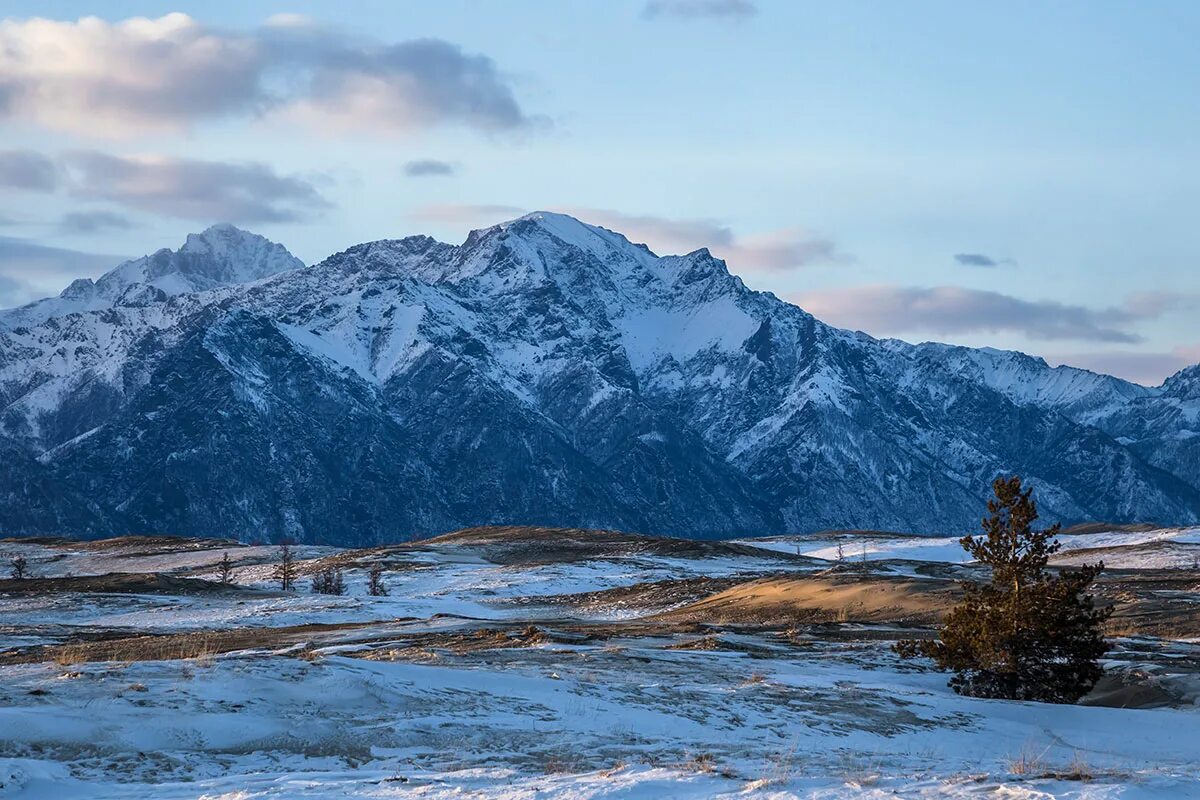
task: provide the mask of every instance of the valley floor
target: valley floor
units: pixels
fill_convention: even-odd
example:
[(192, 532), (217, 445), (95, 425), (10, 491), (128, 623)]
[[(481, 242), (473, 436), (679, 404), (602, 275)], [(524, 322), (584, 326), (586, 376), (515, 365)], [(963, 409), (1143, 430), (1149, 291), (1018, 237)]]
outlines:
[[(983, 797), (1200, 798), (1200, 633), (1197, 629), (1200, 530), (1114, 531), (1065, 537), (1064, 562), (1101, 551), (1112, 569), (1101, 594), (1120, 603), (1107, 679), (1079, 706), (962, 699), (946, 688), (946, 676), (892, 655), (891, 641), (924, 632), (953, 596), (954, 579), (972, 570), (942, 539), (859, 534), (699, 544), (601, 533), (512, 528), (469, 531), (421, 543), (357, 551), (302, 547), (300, 592), (279, 592), (271, 580), (275, 549), (183, 540), (133, 539), (86, 543), (45, 540), (3, 543), (1, 551), (26, 555), (34, 578), (0, 582), (0, 798), (700, 798)], [(346, 596), (311, 595), (308, 575), (330, 564), (346, 570)], [(367, 597), (366, 571), (378, 561), (391, 595)], [(226, 551), (236, 564), (233, 586), (216, 584), (215, 564)]]

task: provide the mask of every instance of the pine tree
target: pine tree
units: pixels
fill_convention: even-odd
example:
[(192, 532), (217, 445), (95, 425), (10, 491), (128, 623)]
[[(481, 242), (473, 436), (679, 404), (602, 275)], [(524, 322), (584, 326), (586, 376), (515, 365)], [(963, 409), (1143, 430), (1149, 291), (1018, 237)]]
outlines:
[(285, 541), (279, 546), (279, 562), (275, 569), (274, 578), (279, 581), (284, 591), (292, 591), (295, 582), (296, 570), (294, 556), (289, 542)]
[(228, 585), (232, 582), (233, 564), (226, 550), (218, 566), (219, 582), (224, 585)]
[(389, 593), (382, 579), (383, 571), (383, 565), (379, 562), (375, 562), (371, 567), (368, 574), (368, 594), (372, 596), (387, 596)]
[(1104, 566), (1100, 563), (1052, 573), (1046, 570), (1049, 557), (1059, 550), (1059, 524), (1038, 532), (1031, 527), (1038, 515), (1031, 488), (1023, 490), (1020, 477), (999, 478), (993, 483), (994, 498), (988, 502), (989, 516), (983, 520), (983, 537), (965, 536), (960, 543), (974, 559), (992, 570), (989, 583), (964, 582), (965, 599), (949, 613), (936, 641), (900, 641), (896, 650), (904, 657), (929, 655), (940, 668), (955, 672), (949, 686), (962, 695), (1073, 704), (1091, 689), (1103, 672), (1097, 660), (1109, 649), (1102, 635), (1102, 626), (1112, 610), (1096, 609), (1087, 591)]

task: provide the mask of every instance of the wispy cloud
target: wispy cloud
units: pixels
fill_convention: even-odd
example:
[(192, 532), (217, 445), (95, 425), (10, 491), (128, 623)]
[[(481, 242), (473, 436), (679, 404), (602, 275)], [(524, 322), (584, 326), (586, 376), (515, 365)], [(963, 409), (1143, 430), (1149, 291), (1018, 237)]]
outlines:
[(279, 175), (267, 165), (254, 162), (226, 162), (156, 156), (116, 156), (95, 151), (69, 153), (65, 160), (72, 174), (71, 192), (78, 197), (104, 200), (144, 212), (208, 222), (223, 221), (243, 223), (266, 222), (293, 222), (307, 219), (329, 208), (330, 204), (309, 180), (296, 176)]
[(413, 177), (447, 176), (455, 174), (458, 168), (452, 163), (434, 159), (420, 159), (407, 162), (403, 169), (406, 176)]
[(386, 43), (356, 39), (297, 15), (277, 15), (255, 31), (239, 32), (208, 27), (183, 13), (171, 13), (156, 19), (134, 18), (115, 23), (91, 16), (72, 22), (42, 19), (0, 21), (0, 116), (85, 135), (129, 136), (148, 130), (181, 130), (203, 120), (242, 116), (286, 115), (317, 127), (394, 133), (452, 123), (491, 133), (527, 128), (541, 121), (527, 114), (516, 100), (509, 80), (487, 56), (466, 52), (452, 43), (432, 38)]
[(133, 223), (126, 217), (111, 211), (97, 210), (91, 211), (68, 212), (64, 215), (59, 224), (59, 231), (68, 235), (83, 235), (97, 233), (108, 230), (127, 230), (134, 227)]
[(124, 260), (121, 256), (91, 253), (42, 245), (28, 240), (8, 237), (0, 237), (0, 308), (23, 304), (58, 290), (71, 280), (81, 276), (95, 275), (112, 267)]
[(1200, 363), (1200, 344), (1176, 347), (1169, 351), (1135, 351), (1131, 350), (1061, 353), (1045, 356), (1051, 364), (1066, 364), (1116, 376), (1148, 386), (1159, 386), (1166, 378), (1186, 367)]
[(6, 188), (42, 192), (50, 192), (55, 190), (59, 183), (59, 174), (55, 163), (45, 155), (29, 150), (1, 150), (0, 155), (0, 188)]
[[(707, 218), (675, 218), (652, 215), (629, 214), (608, 209), (572, 206), (550, 206), (547, 210), (570, 215), (587, 223), (604, 227), (622, 234), (632, 241), (645, 244), (658, 254), (683, 254), (705, 247), (727, 261), (733, 271), (782, 271), (821, 263), (838, 264), (853, 261), (852, 257), (842, 252), (832, 240), (797, 227), (743, 236), (721, 221)], [(507, 205), (450, 204), (424, 206), (411, 213), (414, 220), (467, 227), (485, 227), (525, 214), (530, 210)]]
[(643, 7), (642, 16), (648, 19), (673, 18), (680, 19), (719, 18), (742, 20), (755, 16), (758, 12), (757, 5), (750, 0), (649, 0)]
[(821, 263), (847, 263), (853, 259), (839, 250), (833, 241), (799, 227), (786, 228), (753, 235), (738, 235), (727, 223), (707, 218), (675, 218), (652, 215), (633, 215), (606, 209), (579, 207), (562, 207), (551, 209), (570, 214), (586, 222), (615, 230), (633, 241), (644, 243), (659, 254), (687, 253), (705, 246), (728, 262), (734, 271), (780, 271)]
[(981, 332), (1011, 332), (1038, 340), (1081, 340), (1117, 343), (1139, 343), (1143, 337), (1129, 328), (1135, 323), (1157, 317), (1169, 307), (1135, 295), (1122, 307), (1097, 309), (1045, 300), (1028, 300), (996, 292), (945, 286), (928, 288), (887, 285), (871, 285), (800, 292), (792, 297), (795, 302), (819, 318), (838, 326), (861, 329), (875, 334), (886, 335), (922, 332), (947, 335)]
[(1003, 258), (999, 259), (980, 253), (959, 253), (954, 255), (954, 259), (958, 264), (963, 266), (992, 268), (1004, 265), (1010, 265), (1014, 263), (1011, 259)]

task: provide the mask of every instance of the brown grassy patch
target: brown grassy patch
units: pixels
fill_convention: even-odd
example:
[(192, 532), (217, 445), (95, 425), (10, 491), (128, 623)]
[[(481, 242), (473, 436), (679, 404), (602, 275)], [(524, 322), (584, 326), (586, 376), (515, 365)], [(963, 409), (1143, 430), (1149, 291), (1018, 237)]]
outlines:
[(657, 618), (675, 620), (695, 620), (723, 624), (785, 624), (839, 622), (874, 622), (937, 623), (959, 597), (957, 585), (944, 581), (855, 577), (836, 575), (815, 577), (778, 577), (747, 582), (682, 608), (662, 614)]

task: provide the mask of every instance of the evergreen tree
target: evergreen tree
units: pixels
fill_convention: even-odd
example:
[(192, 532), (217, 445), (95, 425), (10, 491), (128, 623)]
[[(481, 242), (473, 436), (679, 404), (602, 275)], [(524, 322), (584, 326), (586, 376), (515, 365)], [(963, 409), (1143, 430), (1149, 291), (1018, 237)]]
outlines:
[(940, 668), (955, 672), (949, 686), (962, 695), (1073, 704), (1091, 689), (1103, 672), (1097, 660), (1109, 649), (1102, 635), (1102, 626), (1112, 610), (1096, 609), (1087, 591), (1104, 566), (1100, 563), (1051, 573), (1046, 570), (1049, 557), (1059, 549), (1059, 524), (1038, 532), (1031, 527), (1038, 516), (1031, 489), (1022, 489), (1020, 477), (999, 478), (993, 483), (994, 499), (988, 501), (989, 516), (983, 520), (983, 537), (964, 536), (960, 544), (974, 559), (992, 570), (989, 583), (964, 582), (965, 599), (949, 613), (936, 641), (924, 640), (898, 642), (897, 651), (904, 657), (930, 656)]

